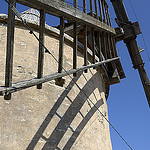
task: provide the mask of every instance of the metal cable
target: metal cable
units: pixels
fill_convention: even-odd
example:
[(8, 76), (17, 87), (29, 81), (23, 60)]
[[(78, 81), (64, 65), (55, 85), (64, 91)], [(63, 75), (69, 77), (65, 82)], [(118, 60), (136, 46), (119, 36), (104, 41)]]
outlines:
[[(106, 121), (114, 130), (118, 135), (125, 143), (131, 150), (133, 150), (132, 148), (128, 143), (123, 137), (111, 123), (99, 109), (87, 95), (80, 87), (76, 82), (77, 81), (74, 81), (73, 77), (68, 73), (66, 69), (62, 66), (62, 68), (70, 78), (75, 84), (77, 87), (85, 96), (92, 104), (103, 117)], [(32, 29), (31, 28), (26, 21), (26, 20), (23, 19), (19, 14), (20, 14), (15, 7), (6, 0), (5, 0), (8, 4), (12, 10), (14, 10), (16, 10), (12, 12), (14, 12), (17, 17), (19, 16), (19, 19), (21, 19), (23, 23), (27, 28), (30, 32), (28, 33), (32, 34), (33, 34), (33, 35), (39, 42), (43, 47), (45, 49), (45, 53), (47, 53), (51, 55), (54, 60), (58, 63), (60, 62), (56, 59), (56, 58), (47, 48), (40, 40), (36, 35)], [(17, 10), (17, 15), (16, 13)], [(13, 9), (12, 8), (13, 6)]]

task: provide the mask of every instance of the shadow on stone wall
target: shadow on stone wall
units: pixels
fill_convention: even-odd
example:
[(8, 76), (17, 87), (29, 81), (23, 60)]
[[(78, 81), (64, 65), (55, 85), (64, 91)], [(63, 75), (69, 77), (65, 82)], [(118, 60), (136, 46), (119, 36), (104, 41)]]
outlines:
[[(26, 149), (29, 150), (30, 150), (34, 149), (37, 143), (39, 142), (40, 138), (41, 138), (46, 141), (45, 145), (41, 148), (44, 150), (60, 150), (60, 148), (58, 146), (59, 143), (62, 139), (69, 127), (72, 132), (72, 135), (70, 136), (63, 149), (64, 150), (70, 150), (73, 145), (75, 141), (78, 137), (88, 122), (95, 113), (100, 106), (104, 104), (103, 99), (98, 100), (96, 99), (97, 103), (96, 101), (95, 106), (90, 107), (90, 109), (86, 115), (84, 117), (80, 111), (85, 102), (89, 99), (86, 98), (88, 97), (93, 93), (96, 88), (100, 91), (99, 87), (94, 86), (96, 81), (98, 80), (94, 80), (97, 78), (97, 73), (92, 76), (86, 83), (82, 89), (75, 98), (76, 99), (72, 100), (67, 96), (68, 94), (82, 74), (82, 72), (77, 74), (79, 75), (75, 77), (74, 78), (69, 84), (64, 91), (60, 96), (57, 101), (52, 108), (48, 114), (45, 119), (42, 123), (40, 127), (32, 139), (32, 140)], [(44, 132), (54, 116), (55, 115), (57, 115), (60, 119), (60, 120), (55, 128), (52, 132), (50, 136), (47, 139), (43, 134)], [(66, 97), (71, 103), (71, 104), (67, 110), (62, 117), (57, 113), (58, 108), (60, 107), (63, 102)], [(75, 130), (74, 131), (70, 125), (78, 113), (80, 113), (82, 117), (82, 119), (81, 121)], [(83, 90), (84, 92), (84, 93), (82, 92)], [(85, 95), (86, 93), (86, 97)]]

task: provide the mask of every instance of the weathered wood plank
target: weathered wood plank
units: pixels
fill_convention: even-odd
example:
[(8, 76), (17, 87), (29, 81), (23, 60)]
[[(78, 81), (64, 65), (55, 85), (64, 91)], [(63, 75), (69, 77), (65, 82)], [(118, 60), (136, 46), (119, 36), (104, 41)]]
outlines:
[(103, 17), (103, 22), (106, 23), (106, 18), (105, 9), (105, 5), (104, 0), (101, 0), (102, 5)]
[(99, 11), (100, 14), (100, 21), (102, 21), (102, 11), (101, 2), (102, 1), (98, 0), (99, 8), (100, 13)]
[(92, 31), (92, 46), (93, 58), (93, 63), (94, 65), (96, 61), (95, 58), (95, 35), (94, 31), (95, 33), (94, 29), (93, 27), (91, 33)]
[[(44, 45), (44, 41), (45, 29), (45, 10), (43, 9), (41, 10), (40, 11), (40, 23), (39, 38), (40, 42), (39, 43), (39, 49), (38, 64), (38, 69), (37, 78), (41, 78), (43, 75), (43, 68), (44, 54), (44, 48), (42, 44), (41, 45), (41, 41)], [(37, 84), (37, 89), (41, 89), (42, 88), (42, 84), (38, 85)]]
[(74, 8), (71, 6), (67, 4), (62, 1), (58, 0), (17, 0), (18, 3), (23, 4), (27, 6), (32, 7), (39, 10), (44, 8), (46, 11), (46, 13), (52, 14), (60, 17), (61, 16), (65, 16), (63, 17), (70, 19), (68, 20), (76, 21), (81, 24), (85, 25), (86, 24), (96, 29), (112, 33), (113, 34), (115, 34), (115, 30), (111, 27), (110, 27), (106, 24), (102, 22), (97, 19), (94, 18), (89, 15), (88, 15), (76, 8)]
[[(87, 59), (88, 61), (87, 56), (87, 40), (88, 36), (87, 35), (87, 25), (85, 25), (84, 30), (84, 66), (87, 66), (87, 62), (88, 64)], [(85, 70), (85, 73), (87, 73), (87, 70)]]
[[(76, 69), (77, 67), (77, 51), (78, 47), (77, 42), (78, 42), (77, 29), (77, 22), (74, 23), (73, 36), (74, 40), (73, 47), (73, 69)], [(76, 74), (73, 75), (76, 76)]]
[(83, 12), (86, 13), (86, 0), (83, 0)]
[(97, 4), (97, 0), (94, 0), (95, 4), (95, 9), (96, 15), (96, 19), (98, 19), (98, 9)]
[[(13, 12), (10, 7), (9, 5), (8, 10), (8, 18), (7, 33), (7, 43), (6, 58), (6, 62), (5, 77), (5, 86), (8, 87), (12, 86), (12, 78), (13, 62), (13, 58), (14, 42), (14, 36), (15, 20), (15, 16)], [(16, 7), (16, 0), (9, 0), (10, 4), (11, 4)], [(11, 94), (7, 94), (9, 95), (5, 95), (4, 98), (6, 100), (10, 100), (11, 98)]]
[(40, 84), (51, 81), (51, 80), (55, 80), (55, 79), (70, 75), (76, 73), (80, 71), (83, 71), (93, 67), (97, 67), (105, 63), (106, 63), (120, 59), (120, 57), (116, 57), (116, 58), (109, 59), (104, 61), (98, 62), (94, 64), (92, 64), (85, 66), (80, 67), (80, 68), (68, 70), (66, 71), (61, 72), (63, 73), (56, 73), (49, 75), (43, 77), (39, 79), (36, 78), (20, 82), (15, 83), (11, 86), (13, 87), (0, 87), (0, 94), (1, 96), (9, 93), (13, 93), (27, 88)]
[(64, 21), (64, 17), (62, 17), (64, 16), (60, 17), (60, 30), (59, 43), (59, 60), (58, 71), (59, 73), (62, 72), (63, 60), (63, 55), (64, 41), (64, 24), (65, 26)]

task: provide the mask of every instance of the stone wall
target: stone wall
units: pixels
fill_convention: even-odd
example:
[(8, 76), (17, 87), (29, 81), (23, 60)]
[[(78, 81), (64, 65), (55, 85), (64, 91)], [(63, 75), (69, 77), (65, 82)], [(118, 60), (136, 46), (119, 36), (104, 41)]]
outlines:
[[(65, 83), (63, 87), (55, 85), (55, 81), (48, 82), (43, 84), (43, 88), (39, 90), (34, 87), (12, 94), (12, 99), (9, 101), (5, 101), (2, 96), (0, 99), (0, 150), (22, 150), (26, 149), (31, 150), (41, 150), (39, 149), (57, 150), (112, 150), (109, 129), (109, 125), (93, 105), (82, 92), (83, 90), (86, 94), (107, 118), (108, 118), (105, 94), (106, 90), (104, 77), (102, 73), (101, 68), (97, 68), (97, 70), (91, 69), (86, 73), (79, 72), (74, 79), (72, 75), (73, 80), (68, 77), (65, 77)], [(16, 27), (15, 30), (14, 56), (13, 75), (13, 83), (16, 82), (29, 79), (36, 77), (37, 69), (38, 47), (38, 43), (32, 35), (30, 35), (28, 30), (20, 27)], [(7, 29), (6, 25), (0, 24), (0, 85), (3, 87), (4, 83), (5, 57), (6, 49)], [(49, 54), (45, 54), (44, 59), (44, 75), (51, 74), (57, 72), (58, 65)], [(59, 40), (53, 36), (45, 36), (45, 44), (55, 57), (58, 58)], [(64, 50), (64, 66), (67, 70), (72, 68), (72, 48), (69, 44), (65, 43)], [(78, 66), (82, 66), (83, 62), (83, 55), (78, 51)], [(82, 91), (77, 88), (74, 81), (81, 87)]]

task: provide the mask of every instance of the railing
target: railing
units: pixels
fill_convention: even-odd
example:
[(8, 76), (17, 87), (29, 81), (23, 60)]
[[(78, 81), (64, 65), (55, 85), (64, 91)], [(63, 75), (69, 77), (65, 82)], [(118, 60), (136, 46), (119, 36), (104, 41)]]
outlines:
[[(70, 72), (75, 76), (78, 71), (77, 64), (77, 57), (78, 41), (82, 43), (84, 48), (83, 47), (84, 61), (83, 68), (81, 67), (86, 73), (88, 68), (87, 66), (89, 59), (88, 60), (87, 49), (90, 48), (92, 53), (92, 59), (91, 63), (96, 65), (91, 66), (95, 68), (97, 65), (97, 63), (103, 61), (100, 65), (104, 64), (103, 66), (106, 70), (110, 79), (113, 78), (114, 71), (117, 69), (116, 64), (114, 61), (116, 57), (118, 57), (116, 49), (115, 36), (115, 30), (111, 27), (111, 23), (108, 10), (108, 6), (105, 0), (83, 0), (82, 6), (78, 4), (78, 0), (74, 0), (71, 4), (74, 6), (69, 5), (67, 1), (61, 0), (46, 0), (48, 1), (40, 0), (9, 0), (9, 4), (14, 7), (9, 7), (8, 12), (8, 17), (7, 40), (6, 64), (5, 81), (5, 87), (0, 88), (0, 94), (5, 96), (3, 97), (8, 100), (11, 98), (11, 93), (22, 89), (32, 87), (27, 85), (29, 84), (24, 85), (17, 83), (18, 89), (15, 90), (16, 87), (12, 88), (12, 79), (13, 57), (14, 34), (15, 22), (15, 15), (13, 10), (12, 12), (12, 8), (15, 8), (17, 2), (24, 5), (40, 10), (40, 19), (39, 42), (39, 53), (38, 64), (37, 79), (33, 79), (34, 83), (30, 82), (32, 86), (37, 85), (37, 88), (40, 89), (42, 88), (42, 83), (49, 81), (49, 77), (43, 77), (43, 59), (45, 46), (44, 48), (45, 20), (45, 14), (47, 13), (56, 16), (60, 18), (60, 23), (59, 27), (60, 31), (59, 42), (59, 54), (58, 75), (55, 74), (55, 79), (57, 78), (61, 83), (61, 77), (68, 75), (66, 73), (62, 75), (64, 70), (63, 65), (63, 58), (64, 36), (65, 32), (69, 34), (73, 37), (73, 71)], [(71, 29), (67, 29), (65, 21), (70, 25)], [(90, 4), (90, 10), (87, 6), (87, 4)], [(116, 76), (118, 79), (118, 74)], [(80, 10), (78, 9), (80, 6)], [(105, 63), (110, 62), (107, 64)]]

